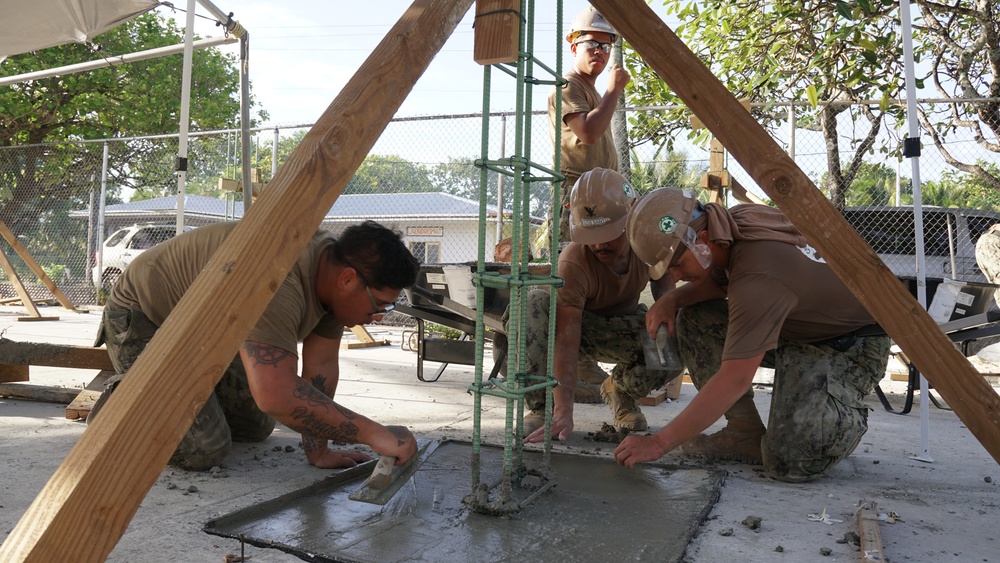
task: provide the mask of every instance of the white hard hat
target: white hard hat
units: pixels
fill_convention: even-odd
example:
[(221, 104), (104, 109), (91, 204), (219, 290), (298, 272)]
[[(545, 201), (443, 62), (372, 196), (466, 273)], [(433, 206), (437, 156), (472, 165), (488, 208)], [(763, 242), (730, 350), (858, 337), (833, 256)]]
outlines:
[(616, 40), (618, 33), (592, 5), (578, 14), (574, 19), (571, 26), (569, 34), (566, 36), (566, 40), (571, 43), (580, 35), (587, 32), (600, 32), (610, 34), (612, 43)]

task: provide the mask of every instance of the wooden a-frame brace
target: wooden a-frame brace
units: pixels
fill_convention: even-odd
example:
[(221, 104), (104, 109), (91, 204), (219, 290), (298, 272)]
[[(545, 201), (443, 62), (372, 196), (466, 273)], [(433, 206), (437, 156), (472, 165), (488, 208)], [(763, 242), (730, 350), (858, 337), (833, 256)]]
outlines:
[(106, 559), (230, 361), (328, 211), (414, 85), (470, 7), (473, 0), (416, 0), (362, 65), (280, 169), (265, 192), (216, 253), (130, 370), (99, 418), (90, 425), (0, 547), (0, 562), (102, 561)]
[[(74, 305), (62, 292), (38, 264), (5, 223), (0, 220), (0, 234), (25, 263), (60, 303), (63, 307), (71, 311), (77, 311)], [(18, 320), (58, 320), (58, 317), (42, 316), (35, 305), (10, 261), (0, 249), (0, 265), (7, 274), (29, 316), (25, 317), (18, 317)]]
[(803, 233), (860, 301), (926, 377), (995, 460), (1000, 462), (1000, 397), (969, 362), (959, 353), (909, 292), (807, 176), (710, 71), (642, 0), (590, 0), (593, 5), (621, 34), (722, 143), (757, 183)]

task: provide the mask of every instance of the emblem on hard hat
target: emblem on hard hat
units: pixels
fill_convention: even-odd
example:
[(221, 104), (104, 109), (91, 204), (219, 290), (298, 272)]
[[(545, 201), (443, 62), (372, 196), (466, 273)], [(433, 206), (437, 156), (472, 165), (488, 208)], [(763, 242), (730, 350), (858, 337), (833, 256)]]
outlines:
[(635, 197), (634, 191), (631, 185), (627, 182), (625, 182), (622, 187), (625, 195), (631, 199), (634, 199)]
[(671, 216), (665, 216), (660, 219), (659, 224), (659, 230), (663, 233), (667, 235), (671, 235), (675, 233), (677, 229), (678, 225), (677, 221)]

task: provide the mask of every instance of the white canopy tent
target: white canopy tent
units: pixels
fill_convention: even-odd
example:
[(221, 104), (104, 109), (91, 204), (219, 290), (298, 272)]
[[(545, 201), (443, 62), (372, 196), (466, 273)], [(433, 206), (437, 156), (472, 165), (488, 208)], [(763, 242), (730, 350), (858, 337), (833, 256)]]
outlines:
[[(0, 13), (5, 14), (0, 21), (0, 62), (9, 56), (73, 42), (87, 43), (98, 35), (137, 16), (163, 5), (172, 5), (158, 0), (37, 0), (33, 2), (18, 0), (0, 0)], [(177, 223), (178, 233), (183, 230), (183, 203), (185, 188), (192, 52), (194, 48), (193, 31), (195, 0), (188, 0), (182, 83), (181, 115), (179, 127), (180, 135), (176, 169), (178, 177), (178, 210)], [(197, 0), (226, 30), (241, 41), (241, 141), (243, 154), (247, 154), (250, 141), (249, 124), (248, 34), (242, 26), (221, 11), (208, 0)], [(108, 65), (177, 53), (175, 48), (147, 51), (39, 72), (16, 76), (2, 77), (4, 83), (8, 84), (50, 76), (69, 74)], [(250, 162), (243, 158), (242, 175), (244, 190), (244, 209), (248, 209), (251, 202)], [(236, 39), (201, 42), (200, 48)]]

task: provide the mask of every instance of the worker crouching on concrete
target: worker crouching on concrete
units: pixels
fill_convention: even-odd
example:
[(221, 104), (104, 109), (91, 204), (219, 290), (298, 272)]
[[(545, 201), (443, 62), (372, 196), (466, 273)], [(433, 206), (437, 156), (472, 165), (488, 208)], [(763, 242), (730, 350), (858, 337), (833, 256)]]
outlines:
[[(699, 393), (679, 415), (652, 436), (628, 436), (615, 450), (616, 461), (630, 467), (640, 462), (655, 460), (680, 445), (688, 455), (761, 464), (776, 479), (793, 482), (808, 481), (822, 476), (856, 448), (867, 429), (867, 409), (862, 400), (884, 376), (890, 344), (887, 336), (861, 337), (855, 332), (875, 321), (812, 247), (778, 209), (757, 205), (739, 205), (729, 210), (718, 204), (701, 205), (689, 191), (660, 187), (639, 200), (630, 213), (626, 231), (634, 250), (651, 268), (651, 275), (687, 282), (659, 298), (646, 315), (646, 328), (653, 335), (662, 322), (677, 334), (681, 356)], [(767, 429), (754, 406), (751, 383), (759, 366), (775, 368), (773, 393)], [(712, 435), (698, 434), (725, 415), (727, 427)]]
[[(397, 233), (371, 221), (347, 228), (339, 237), (321, 229), (311, 238), (215, 388), (170, 460), (171, 464), (190, 470), (206, 470), (220, 463), (230, 451), (232, 441), (261, 442), (273, 432), (276, 420), (302, 434), (302, 444), (310, 464), (322, 468), (350, 467), (370, 458), (360, 452), (330, 449), (327, 442), (368, 444), (377, 453), (395, 456), (400, 464), (416, 454), (416, 440), (406, 427), (379, 424), (334, 402), (339, 376), (339, 350), (344, 327), (367, 323), (391, 309), (401, 290), (414, 284), (419, 265)], [(142, 253), (127, 268), (113, 288), (105, 307), (97, 342), (106, 344), (116, 372), (88, 420), (92, 419), (215, 252), (234, 229), (236, 223), (221, 223), (194, 229)], [(298, 375), (298, 342), (302, 343), (302, 377)]]
[[(559, 381), (554, 390), (553, 437), (566, 441), (573, 428), (574, 389), (578, 381), (577, 369), (581, 358), (617, 364), (601, 386), (600, 396), (611, 407), (615, 427), (637, 431), (645, 430), (648, 424), (636, 401), (681, 372), (647, 370), (639, 332), (645, 329), (646, 306), (639, 303), (640, 296), (650, 279), (648, 266), (633, 253), (624, 232), (627, 213), (635, 198), (632, 188), (622, 175), (612, 170), (597, 168), (583, 174), (573, 188), (570, 200), (570, 234), (572, 241), (558, 256), (558, 274), (565, 284), (557, 290), (554, 377)], [(529, 291), (526, 336), (526, 373), (535, 375), (546, 373), (550, 292), (540, 289)], [(531, 410), (523, 422), (527, 442), (544, 441), (544, 390), (526, 395), (526, 404)], [(652, 294), (657, 297), (673, 285), (665, 278), (653, 283)]]

